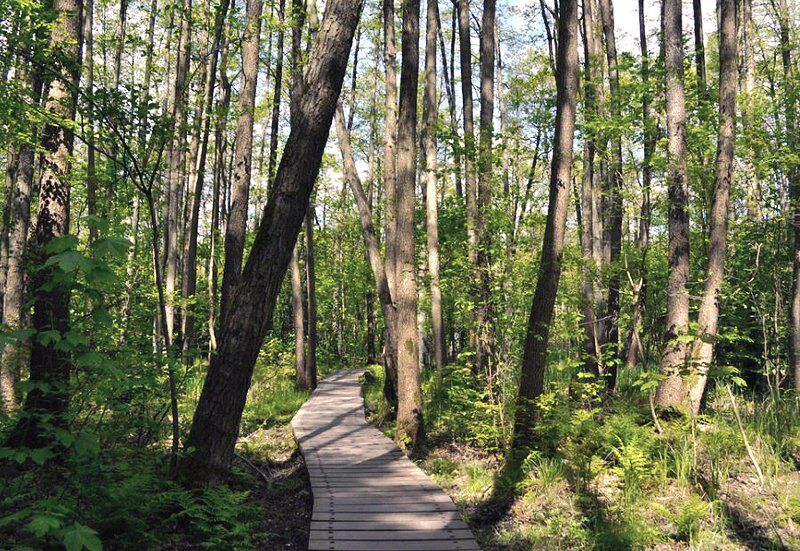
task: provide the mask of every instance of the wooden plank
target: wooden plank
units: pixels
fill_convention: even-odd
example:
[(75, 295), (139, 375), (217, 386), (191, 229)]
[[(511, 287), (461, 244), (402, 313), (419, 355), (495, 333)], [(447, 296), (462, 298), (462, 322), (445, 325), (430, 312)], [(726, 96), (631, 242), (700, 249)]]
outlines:
[(309, 543), (309, 550), (358, 551), (407, 551), (411, 550), (428, 551), (439, 551), (462, 550), (471, 551), (480, 549), (474, 541), (462, 540), (423, 541), (417, 540), (371, 541), (356, 541), (336, 540), (328, 541), (314, 540)]
[(291, 422), (308, 469), (314, 501), (308, 549), (349, 550), (403, 550), (418, 549), (424, 551), (460, 549), (479, 550), (472, 533), (460, 517), (452, 500), (400, 451), (392, 441), (365, 421), (358, 371), (342, 371), (324, 380)]

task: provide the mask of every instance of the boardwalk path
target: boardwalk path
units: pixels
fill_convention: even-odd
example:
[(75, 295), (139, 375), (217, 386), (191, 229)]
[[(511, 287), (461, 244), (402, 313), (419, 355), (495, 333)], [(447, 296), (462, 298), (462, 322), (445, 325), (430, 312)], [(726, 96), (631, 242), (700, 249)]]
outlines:
[(392, 441), (366, 422), (359, 382), (360, 371), (350, 370), (336, 373), (324, 380), (291, 422), (309, 471), (314, 501), (309, 547), (313, 550), (479, 550), (470, 530), (460, 518), (451, 499), (402, 453)]

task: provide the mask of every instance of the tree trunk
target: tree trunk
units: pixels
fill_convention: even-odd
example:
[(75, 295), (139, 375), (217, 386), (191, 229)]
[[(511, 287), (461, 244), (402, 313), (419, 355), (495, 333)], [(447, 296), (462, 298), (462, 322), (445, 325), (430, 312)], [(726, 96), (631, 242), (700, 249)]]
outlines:
[(170, 342), (175, 342), (174, 319), (174, 296), (178, 275), (178, 234), (181, 192), (183, 188), (185, 161), (185, 142), (187, 118), (187, 108), (188, 76), (191, 40), (191, 12), (192, 0), (183, 0), (181, 8), (178, 12), (181, 20), (180, 34), (176, 62), (171, 111), (172, 137), (171, 144), (167, 152), (167, 208), (163, 223), (165, 242), (165, 289), (167, 301), (167, 316), (164, 328)]
[(361, 3), (357, 0), (329, 0), (324, 18), (311, 52), (298, 107), (297, 123), (293, 125), (276, 174), (274, 190), (267, 203), (249, 256), (223, 322), (218, 352), (212, 359), (195, 414), (187, 445), (194, 452), (183, 460), (182, 473), (186, 478), (203, 481), (218, 481), (230, 465), (254, 365), (265, 335), (271, 324), (276, 298), (298, 236), (320, 166), (337, 100), (341, 90), (353, 36), (359, 18)]
[[(386, 273), (390, 288), (394, 293), (396, 274), (396, 241), (395, 237), (396, 225), (395, 217), (396, 213), (395, 202), (397, 171), (396, 163), (397, 151), (396, 152), (398, 105), (395, 26), (394, 17), (394, 0), (383, 0), (384, 50), (385, 82), (385, 122), (384, 167), (385, 219)], [(387, 374), (386, 383), (397, 386), (395, 374)], [(395, 390), (387, 388), (387, 399)]]
[[(113, 74), (112, 89), (118, 90), (120, 83), (122, 56), (124, 49), (126, 39), (127, 25), (127, 20), (128, 0), (120, 0), (119, 9), (119, 26), (117, 30), (117, 47), (115, 51)], [(88, 38), (87, 45), (88, 47)], [(88, 60), (88, 51), (87, 58)]]
[(526, 334), (514, 432), (514, 447), (521, 450), (530, 446), (532, 439), (531, 429), (535, 416), (535, 399), (544, 391), (544, 377), (549, 334), (561, 270), (571, 178), (578, 81), (577, 28), (577, 0), (562, 0), (559, 9), (559, 18), (556, 69), (557, 99), (555, 129), (551, 166), (549, 203), (538, 277)]
[(702, 0), (692, 0), (693, 4), (693, 22), (694, 34), (695, 60), (698, 82), (701, 93), (705, 93), (707, 83), (704, 38), (702, 14)]
[[(797, 162), (791, 162), (787, 172), (791, 209), (793, 268), (790, 316), (789, 378), (794, 380), (795, 389), (800, 390), (800, 167)], [(790, 151), (796, 150), (798, 144), (796, 112), (797, 96), (792, 56), (792, 43), (790, 33), (790, 14), (786, 0), (778, 0), (779, 36), (785, 93), (785, 122), (788, 147)]]
[[(582, 222), (581, 227), (581, 243), (583, 252), (582, 293), (586, 358), (586, 368), (588, 372), (598, 376), (603, 369), (603, 354), (602, 345), (606, 336), (604, 315), (605, 303), (598, 279), (598, 274), (603, 264), (602, 245), (603, 228), (600, 172), (598, 162), (604, 148), (601, 131), (587, 131), (584, 146), (581, 203)], [(603, 79), (603, 66), (601, 42), (597, 33), (598, 22), (595, 0), (585, 0), (583, 4), (584, 52), (585, 71), (587, 76), (585, 83), (585, 106), (587, 119), (597, 122), (605, 118)]]
[[(86, 73), (85, 93), (88, 94), (90, 100), (86, 108), (86, 203), (87, 213), (90, 218), (97, 217), (97, 183), (96, 172), (94, 102), (94, 63), (93, 59), (94, 53), (93, 25), (94, 17), (94, 0), (86, 0), (84, 4), (84, 13), (83, 30), (85, 43), (84, 62)], [(88, 237), (90, 245), (97, 240), (97, 220), (92, 219), (88, 224), (89, 228)]]
[(247, 24), (243, 46), (242, 82), (238, 104), (239, 113), (234, 146), (234, 173), (231, 194), (231, 202), (225, 232), (225, 258), (221, 294), (221, 319), (224, 326), (232, 295), (239, 282), (244, 251), (251, 177), (254, 113), (258, 71), (258, 58), (263, 0), (247, 0)]
[(396, 440), (412, 451), (417, 450), (423, 441), (422, 405), (419, 375), (417, 316), (417, 297), (414, 229), (416, 179), (415, 146), (417, 142), (417, 95), (419, 74), (419, 20), (420, 0), (403, 0), (402, 56), (398, 119), (396, 213), (397, 271), (395, 299), (397, 310), (397, 343), (398, 399)]
[(475, 315), (476, 324), (475, 339), (476, 354), (475, 358), (477, 370), (484, 373), (490, 383), (494, 378), (492, 359), (492, 308), (490, 292), (490, 244), (488, 224), (492, 196), (491, 185), (493, 166), (493, 137), (495, 54), (495, 0), (484, 0), (480, 37), (480, 142), (478, 164), (479, 172), (478, 176), (476, 229), (478, 242), (477, 259), (477, 301)]
[(189, 195), (187, 199), (187, 206), (189, 210), (188, 223), (184, 233), (182, 296), (184, 303), (182, 322), (182, 347), (186, 362), (191, 359), (186, 353), (191, 349), (194, 332), (194, 318), (190, 302), (196, 291), (197, 277), (197, 248), (199, 219), (210, 130), (210, 121), (212, 113), (217, 69), (217, 58), (229, 2), (225, 0), (219, 4), (215, 15), (214, 32), (207, 61), (202, 67), (200, 81), (203, 85), (203, 96), (199, 101), (199, 105), (190, 157)]
[[(274, 176), (275, 167), (277, 160), (277, 155), (278, 139), (280, 116), (280, 108), (282, 91), (283, 71), (283, 58), (284, 38), (283, 23), (284, 17), (285, 1), (281, 0), (278, 7), (281, 29), (278, 34), (274, 90), (271, 117), (270, 136), (270, 143), (268, 167), (268, 179), (270, 186)], [(296, 54), (293, 48), (293, 56)]]
[(714, 346), (718, 330), (720, 290), (723, 281), (727, 239), (728, 220), (730, 207), (730, 192), (733, 175), (735, 146), (736, 101), (738, 82), (736, 0), (718, 0), (719, 17), (719, 112), (718, 135), (715, 169), (715, 176), (709, 224), (709, 240), (708, 257), (701, 301), (698, 312), (699, 334), (693, 345), (691, 361), (692, 375), (685, 381), (688, 394), (684, 407), (693, 414), (698, 414), (705, 389), (708, 371), (714, 355)]
[(423, 142), (425, 163), (427, 260), (430, 290), (431, 318), (435, 364), (441, 375), (441, 369), (445, 363), (445, 348), (443, 331), (442, 298), (440, 284), (439, 240), (438, 233), (437, 152), (438, 104), (436, 89), (437, 82), (436, 53), (439, 25), (438, 5), (436, 0), (427, 0), (426, 35), (423, 107)]
[[(611, 147), (609, 186), (604, 195), (607, 196), (607, 208), (603, 209), (605, 218), (604, 229), (609, 250), (610, 275), (607, 294), (606, 331), (603, 341), (608, 347), (608, 352), (611, 357), (604, 367), (607, 388), (613, 389), (616, 383), (617, 363), (614, 359), (618, 356), (619, 348), (620, 276), (621, 269), (619, 265), (622, 241), (623, 201), (622, 193), (623, 183), (622, 140), (619, 131), (614, 131)], [(620, 92), (613, 5), (612, 0), (600, 0), (599, 4), (606, 47), (606, 53), (609, 71), (610, 115), (614, 121), (618, 121), (620, 116)]]
[[(34, 274), (31, 284), (35, 297), (33, 327), (37, 332), (56, 331), (60, 336), (68, 331), (70, 324), (69, 315), (70, 289), (63, 285), (46, 286), (53, 279), (55, 267), (44, 267), (51, 254), (46, 248), (54, 240), (65, 236), (69, 233), (71, 160), (73, 148), (73, 132), (70, 125), (62, 126), (53, 121), (73, 121), (75, 117), (81, 62), (82, 30), (81, 20), (82, 0), (54, 0), (53, 7), (55, 17), (51, 32), (50, 49), (60, 53), (51, 63), (59, 78), (52, 80), (44, 108), (50, 115), (43, 129), (40, 146), (42, 151), (38, 211), (31, 249), (34, 265), (41, 266)], [(33, 340), (30, 362), (30, 381), (36, 385), (27, 395), (23, 407), (24, 414), (7, 439), (7, 446), (37, 448), (50, 442), (53, 433), (48, 427), (66, 425), (64, 415), (68, 406), (71, 358), (51, 340), (46, 344), (39, 338)]]
[(668, 146), (667, 180), (669, 203), (668, 223), (669, 243), (669, 272), (667, 286), (667, 309), (665, 321), (664, 349), (661, 360), (661, 369), (666, 378), (662, 380), (656, 391), (655, 402), (659, 407), (669, 407), (682, 403), (684, 396), (680, 371), (684, 368), (687, 346), (680, 338), (687, 332), (689, 320), (689, 296), (687, 286), (690, 268), (689, 259), (690, 248), (689, 237), (688, 192), (686, 157), (686, 113), (683, 75), (682, 20), (682, 6), (680, 0), (664, 0), (662, 11), (662, 31), (664, 43), (666, 78), (666, 111)]
[(305, 379), (310, 390), (314, 390), (317, 385), (317, 362), (316, 353), (318, 341), (317, 330), (316, 280), (315, 275), (315, 264), (313, 231), (314, 221), (314, 202), (309, 202), (305, 217), (306, 257), (306, 283), (308, 318), (308, 333), (307, 337), (308, 343), (305, 361)]
[(296, 244), (291, 257), (290, 264), (292, 291), (292, 306), (295, 337), (295, 347), (296, 377), (299, 383), (305, 388), (309, 389), (309, 382), (306, 377), (305, 344), (305, 332), (304, 309), (302, 285), (302, 277), (298, 257), (298, 245)]
[[(30, 221), (30, 212), (34, 173), (34, 149), (35, 133), (32, 142), (20, 143), (15, 159), (8, 160), (16, 163), (9, 202), (8, 249), (5, 290), (3, 298), (2, 323), (11, 331), (24, 329), (28, 317), (25, 297), (26, 293), (26, 259)], [(28, 355), (29, 344), (24, 339), (6, 344), (0, 357), (0, 387), (3, 409), (7, 414), (18, 408), (20, 395), (17, 386), (20, 380), (20, 374)], [(17, 75), (20, 83), (31, 88), (31, 93), (35, 102), (41, 92), (41, 79), (37, 78), (33, 79), (27, 70), (21, 69)]]
[(655, 123), (652, 119), (650, 105), (650, 64), (645, 23), (644, 0), (639, 0), (639, 34), (641, 53), (641, 77), (644, 89), (642, 97), (642, 125), (644, 129), (644, 141), (642, 167), (642, 203), (640, 213), (639, 236), (639, 279), (634, 287), (633, 308), (623, 356), (625, 369), (632, 369), (636, 364), (642, 350), (640, 334), (647, 297), (647, 255), (649, 247), (649, 235), (651, 220), (650, 196), (652, 177), (652, 158), (655, 147), (656, 134)]
[[(477, 185), (473, 159), (475, 145), (473, 107), (471, 35), (469, 19), (469, 0), (457, 0), (460, 54), (460, 65), (462, 96), (462, 109), (464, 133), (464, 149), (467, 240), (468, 257), (470, 264), (475, 270), (472, 279), (472, 288), (473, 296), (480, 287), (474, 283), (476, 278), (480, 277), (478, 258), (478, 228)], [(476, 373), (480, 366), (477, 362), (483, 358), (477, 358), (478, 344), (478, 330), (477, 321), (470, 329), (470, 340), (476, 351), (476, 361), (473, 367)], [(476, 316), (480, 307), (480, 299), (476, 296)]]
[[(343, 110), (338, 105), (335, 117), (336, 130), (342, 156), (344, 177), (350, 186), (357, 205), (366, 251), (375, 282), (377, 294), (384, 318), (385, 329), (384, 336), (386, 343), (382, 358), (386, 371), (396, 373), (397, 342), (395, 333), (396, 327), (396, 310), (389, 284), (385, 265), (380, 253), (380, 245), (378, 240), (368, 199), (364, 191), (356, 166), (349, 135), (346, 126)], [(392, 402), (397, 398), (393, 395)]]

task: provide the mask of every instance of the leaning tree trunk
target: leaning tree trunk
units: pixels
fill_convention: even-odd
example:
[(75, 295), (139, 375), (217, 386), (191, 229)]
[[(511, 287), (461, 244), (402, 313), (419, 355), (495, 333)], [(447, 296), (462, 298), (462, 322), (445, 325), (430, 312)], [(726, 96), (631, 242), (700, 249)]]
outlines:
[(236, 290), (232, 295), (222, 326), (218, 351), (212, 359), (195, 414), (187, 446), (193, 452), (184, 458), (180, 470), (186, 478), (204, 481), (219, 481), (229, 467), (232, 460), (240, 422), (255, 362), (267, 331), (271, 326), (276, 299), (298, 236), (320, 166), (336, 104), (342, 86), (353, 35), (359, 19), (361, 4), (360, 0), (329, 0), (323, 21), (310, 54), (295, 122), (292, 126), (275, 178), (274, 189), (265, 207), (252, 249)]
[(709, 224), (710, 233), (706, 273), (698, 316), (699, 335), (693, 346), (691, 358), (691, 375), (685, 382), (688, 395), (684, 407), (693, 414), (698, 414), (705, 388), (708, 371), (714, 355), (714, 343), (718, 332), (720, 289), (723, 281), (730, 205), (730, 192), (733, 175), (735, 144), (736, 98), (738, 87), (736, 0), (718, 0), (719, 19), (719, 115), (715, 175)]
[(556, 70), (557, 98), (555, 129), (551, 167), (548, 211), (538, 276), (526, 334), (514, 430), (513, 446), (518, 449), (530, 447), (532, 440), (532, 429), (536, 411), (534, 401), (543, 391), (549, 333), (560, 277), (568, 211), (576, 111), (579, 61), (577, 51), (578, 31), (577, 27), (578, 9), (577, 0), (561, 0), (559, 11), (559, 16)]
[(350, 186), (357, 204), (362, 231), (368, 258), (375, 282), (377, 295), (381, 306), (385, 326), (384, 335), (386, 343), (383, 355), (383, 362), (387, 366), (387, 371), (396, 371), (396, 353), (397, 341), (395, 333), (396, 327), (396, 311), (389, 285), (385, 265), (380, 253), (380, 246), (375, 229), (369, 201), (364, 191), (357, 169), (341, 103), (337, 108), (335, 119), (338, 140), (342, 156), (344, 177)]
[(412, 451), (418, 449), (423, 440), (422, 406), (419, 373), (416, 272), (414, 233), (415, 229), (416, 151), (417, 94), (419, 74), (419, 20), (420, 0), (403, 0), (402, 55), (398, 121), (398, 138), (396, 207), (397, 273), (395, 299), (397, 310), (397, 343), (398, 399), (396, 440), (406, 445)]
[[(37, 333), (53, 330), (62, 336), (70, 329), (69, 313), (70, 291), (66, 285), (46, 285), (53, 281), (55, 266), (44, 267), (52, 253), (47, 250), (53, 240), (66, 236), (69, 232), (71, 159), (73, 148), (73, 133), (71, 123), (75, 118), (81, 61), (82, 30), (81, 19), (82, 0), (53, 0), (55, 19), (51, 31), (50, 48), (60, 54), (51, 61), (59, 77), (52, 80), (44, 108), (50, 115), (43, 129), (40, 145), (42, 151), (39, 187), (39, 205), (31, 250), (33, 263), (38, 266), (31, 283), (35, 299), (33, 326)], [(33, 339), (30, 361), (30, 380), (35, 386), (27, 395), (23, 407), (23, 414), (9, 436), (8, 446), (36, 448), (49, 443), (53, 433), (48, 427), (66, 425), (64, 415), (68, 406), (71, 357), (58, 347), (55, 340)], [(67, 121), (64, 127), (53, 121)]]
[(221, 293), (221, 319), (224, 326), (231, 297), (240, 279), (244, 250), (251, 176), (255, 99), (257, 83), (259, 45), (263, 0), (247, 0), (247, 24), (243, 49), (242, 81), (238, 105), (239, 111), (234, 148), (234, 173), (231, 194), (231, 200), (225, 232), (225, 257)]
[(688, 188), (686, 156), (686, 112), (683, 76), (684, 72), (682, 40), (682, 5), (680, 0), (664, 0), (662, 11), (662, 28), (666, 75), (666, 109), (668, 148), (667, 178), (669, 202), (668, 226), (669, 240), (669, 272), (667, 284), (667, 309), (665, 322), (664, 348), (661, 360), (661, 369), (666, 378), (662, 380), (656, 391), (655, 402), (659, 407), (669, 407), (682, 403), (684, 394), (680, 371), (684, 368), (687, 346), (681, 337), (688, 331), (689, 315), (689, 296), (687, 286), (690, 268), (689, 261), (690, 246), (689, 239)]

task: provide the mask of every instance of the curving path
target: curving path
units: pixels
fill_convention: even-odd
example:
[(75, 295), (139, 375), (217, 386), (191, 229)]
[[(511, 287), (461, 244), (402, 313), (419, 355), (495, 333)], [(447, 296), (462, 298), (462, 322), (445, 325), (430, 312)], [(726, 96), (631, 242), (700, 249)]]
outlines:
[(310, 550), (478, 550), (473, 534), (460, 518), (452, 500), (400, 451), (395, 443), (365, 421), (359, 378), (363, 370), (348, 370), (335, 373), (324, 380), (291, 421), (309, 472), (314, 501), (309, 546)]

